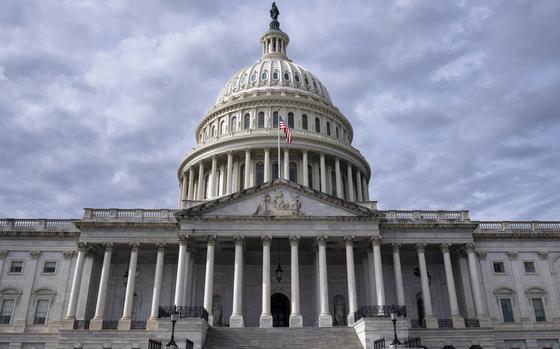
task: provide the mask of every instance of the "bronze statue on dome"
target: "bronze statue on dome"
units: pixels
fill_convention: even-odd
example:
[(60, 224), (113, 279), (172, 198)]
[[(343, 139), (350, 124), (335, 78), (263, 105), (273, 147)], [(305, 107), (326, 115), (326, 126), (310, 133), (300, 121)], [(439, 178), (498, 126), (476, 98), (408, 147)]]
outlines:
[(270, 15), (273, 20), (276, 21), (280, 13), (277, 6), (276, 6), (275, 2), (273, 2), (270, 11)]

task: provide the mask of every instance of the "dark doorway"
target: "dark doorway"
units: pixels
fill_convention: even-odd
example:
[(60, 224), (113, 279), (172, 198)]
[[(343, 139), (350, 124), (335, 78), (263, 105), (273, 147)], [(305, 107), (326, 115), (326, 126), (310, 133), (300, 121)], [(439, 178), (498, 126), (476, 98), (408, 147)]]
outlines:
[(289, 327), (290, 303), (288, 297), (281, 293), (276, 293), (271, 295), (271, 309), (273, 320), (273, 327)]

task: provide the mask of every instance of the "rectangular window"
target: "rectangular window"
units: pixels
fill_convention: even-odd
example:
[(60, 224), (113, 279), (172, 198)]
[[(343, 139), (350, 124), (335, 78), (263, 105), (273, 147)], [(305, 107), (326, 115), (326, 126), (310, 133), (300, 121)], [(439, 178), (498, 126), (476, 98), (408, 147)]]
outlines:
[(504, 322), (514, 322), (513, 310), (512, 303), (510, 298), (500, 298), (500, 303), (502, 311), (503, 319)]
[(494, 273), (505, 273), (505, 269), (504, 264), (503, 262), (493, 262), (493, 265)]
[(536, 273), (536, 270), (535, 265), (533, 261), (525, 261), (524, 264), (525, 272), (528, 273)]
[(22, 273), (23, 271), (23, 261), (11, 261), (10, 270), (9, 272), (12, 273)]
[(546, 320), (543, 301), (542, 298), (533, 298), (531, 299), (533, 307), (533, 308), (535, 315), (535, 320), (538, 322), (545, 322)]
[(4, 299), (1, 304), (0, 313), (0, 324), (10, 324), (15, 304), (15, 300), (13, 299)]
[(47, 261), (44, 263), (43, 272), (43, 273), (50, 274), (51, 274), (55, 273), (56, 269), (56, 262), (54, 261)]
[(40, 324), (42, 325), (46, 323), (46, 321), (48, 310), (49, 304), (49, 300), (45, 299), (39, 299), (37, 301), (34, 319), (33, 324)]

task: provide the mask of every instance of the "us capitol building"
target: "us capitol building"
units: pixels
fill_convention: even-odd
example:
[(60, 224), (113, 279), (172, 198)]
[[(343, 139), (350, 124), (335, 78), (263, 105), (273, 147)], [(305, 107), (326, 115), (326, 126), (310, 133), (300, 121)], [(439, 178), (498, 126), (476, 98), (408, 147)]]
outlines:
[[(181, 161), (177, 171), (181, 201), (179, 209), (132, 209), (86, 208), (81, 219), (0, 219), (0, 349), (133, 349), (162, 348), (171, 340), (172, 318), (178, 317), (172, 333), (179, 348), (388, 348), (394, 337), (392, 317), (396, 319), (396, 332), (402, 347), (527, 349), (560, 348), (560, 222), (525, 221), (509, 222), (471, 221), (468, 211), (380, 210), (369, 196), (371, 168), (364, 156), (352, 146), (353, 130), (349, 120), (334, 106), (326, 88), (313, 73), (287, 58), (289, 36), (279, 28), (278, 9), (273, 4), (270, 27), (260, 38), (262, 57), (233, 75), (225, 84), (211, 110), (202, 117), (195, 131), (196, 145)], [(293, 143), (287, 144), (282, 136), (279, 155), (278, 137), (280, 117), (292, 131)]]

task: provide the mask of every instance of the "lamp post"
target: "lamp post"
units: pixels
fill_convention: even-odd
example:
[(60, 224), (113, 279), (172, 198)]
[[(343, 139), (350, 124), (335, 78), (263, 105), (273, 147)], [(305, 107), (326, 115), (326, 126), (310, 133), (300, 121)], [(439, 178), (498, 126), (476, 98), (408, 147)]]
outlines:
[(402, 343), (398, 340), (397, 335), (396, 327), (397, 319), (397, 314), (398, 313), (395, 312), (391, 313), (391, 319), (393, 324), (394, 334), (394, 338), (391, 344), (392, 345), (399, 345)]
[(174, 336), (174, 332), (178, 314), (177, 307), (175, 304), (171, 313), (172, 331), (170, 341), (165, 346), (173, 349), (177, 349), (179, 347), (178, 346), (175, 341)]

